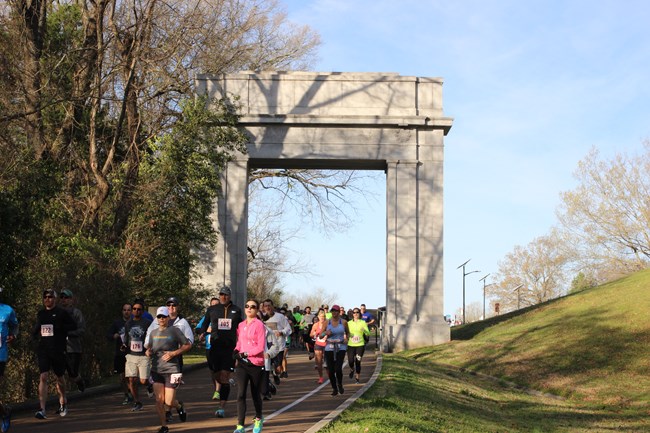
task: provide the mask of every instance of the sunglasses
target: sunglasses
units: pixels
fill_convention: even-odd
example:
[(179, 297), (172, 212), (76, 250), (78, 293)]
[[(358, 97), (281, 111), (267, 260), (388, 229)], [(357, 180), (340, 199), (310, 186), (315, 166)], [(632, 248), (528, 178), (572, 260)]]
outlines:
[(360, 314), (360, 311), (353, 311), (353, 314)]
[(178, 304), (172, 303), (167, 303), (166, 306), (171, 307), (169, 306), (177, 307)]
[[(144, 309), (140, 308), (134, 308), (131, 310), (136, 311), (141, 311)], [(127, 311), (129, 310), (125, 310), (123, 311)]]
[(251, 304), (246, 304), (245, 307), (247, 309), (256, 309), (258, 308), (257, 305)]
[(168, 318), (168, 316), (162, 315), (157, 315), (157, 319), (164, 319)]
[(51, 295), (46, 295), (42, 297), (45, 299), (54, 299), (55, 297)]

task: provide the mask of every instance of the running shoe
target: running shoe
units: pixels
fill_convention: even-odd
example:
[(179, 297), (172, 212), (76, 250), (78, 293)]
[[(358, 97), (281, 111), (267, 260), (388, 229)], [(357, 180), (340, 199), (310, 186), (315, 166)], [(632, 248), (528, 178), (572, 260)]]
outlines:
[(351, 370), (349, 373), (349, 378), (352, 379), (354, 375), (354, 370)]
[(215, 414), (217, 418), (224, 418), (225, 416), (225, 410), (222, 408), (216, 410)]
[(47, 417), (44, 410), (42, 409), (38, 409), (40, 410), (35, 413), (35, 418), (40, 419), (47, 419)]
[(268, 401), (272, 399), (272, 394), (269, 392), (267, 392), (267, 393), (263, 395), (263, 400), (264, 400)]
[(213, 393), (212, 400), (217, 401), (215, 400), (220, 400), (220, 392), (218, 391), (216, 391)]
[(184, 406), (182, 402), (179, 402), (179, 406), (176, 409), (179, 416), (179, 418), (181, 422), (185, 422), (187, 418), (187, 413), (184, 408)]
[(161, 426), (159, 430), (158, 429), (158, 433), (169, 433), (169, 428), (166, 426)]
[(11, 408), (7, 405), (3, 406), (3, 411), (4, 415), (2, 417), (2, 421), (0, 425), (0, 432), (4, 433), (8, 432), (11, 424)]
[(153, 386), (152, 384), (148, 384), (147, 387), (147, 393), (149, 398), (152, 398), (154, 395)]
[(127, 405), (133, 402), (133, 398), (128, 394), (126, 394), (123, 401), (122, 400), (122, 405)]
[(337, 396), (338, 394), (338, 390), (336, 389), (334, 389), (331, 394), (333, 396)]
[(281, 380), (280, 381), (280, 376), (278, 375), (274, 372), (273, 375), (273, 379), (275, 384), (278, 385), (280, 384)]
[(344, 389), (342, 383), (339, 383), (338, 386), (338, 391), (340, 394), (344, 394)]
[(172, 412), (170, 411), (166, 411), (165, 414), (166, 418), (166, 422), (168, 422), (168, 423), (172, 421)]
[(61, 417), (65, 417), (67, 414), (67, 405), (65, 404), (61, 404), (59, 408), (60, 409), (57, 409), (55, 413), (61, 416)]
[(143, 408), (143, 404), (140, 402), (135, 402), (134, 407), (133, 405), (132, 411), (141, 411)]
[(323, 384), (324, 382), (324, 378), (322, 377), (321, 376), (318, 380), (318, 384)]
[(263, 424), (263, 418), (254, 418), (254, 419), (253, 433), (260, 433), (262, 432)]
[(288, 378), (288, 373), (285, 371), (283, 371), (280, 376), (282, 378)]
[(356, 378), (355, 380), (355, 384), (359, 384), (360, 382), (359, 383), (359, 378)]
[(309, 356), (309, 360), (312, 360), (313, 359), (315, 355), (312, 353), (310, 353)]
[(245, 433), (245, 429), (244, 426), (240, 425), (237, 425), (236, 428), (233, 433)]

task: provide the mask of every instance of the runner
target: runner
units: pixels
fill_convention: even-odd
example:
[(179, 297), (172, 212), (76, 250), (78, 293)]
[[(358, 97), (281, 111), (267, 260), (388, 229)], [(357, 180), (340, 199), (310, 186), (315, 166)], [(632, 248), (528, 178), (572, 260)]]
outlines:
[(132, 306), (133, 317), (128, 320), (125, 325), (125, 331), (124, 342), (121, 349), (125, 354), (126, 362), (125, 373), (134, 402), (132, 411), (142, 411), (143, 405), (139, 397), (139, 388), (140, 384), (147, 386), (147, 390), (150, 397), (153, 395), (153, 387), (148, 381), (150, 376), (151, 366), (151, 362), (150, 358), (146, 356), (145, 342), (147, 332), (152, 322), (143, 317), (144, 309), (144, 303), (137, 299)]
[(214, 373), (213, 378), (217, 383), (217, 389), (214, 393), (212, 399), (219, 400), (219, 406), (214, 414), (220, 418), (225, 417), (225, 408), (230, 392), (230, 379), (232, 379), (235, 365), (233, 354), (237, 340), (237, 329), (242, 320), (242, 313), (240, 308), (231, 302), (231, 288), (222, 286), (219, 293), (219, 303), (209, 307), (204, 316), (204, 322), (198, 332), (200, 339), (204, 339), (208, 329), (212, 331), (210, 335), (211, 345), (209, 355)]
[[(215, 367), (212, 363), (209, 355), (211, 347), (211, 328), (209, 325), (205, 333), (205, 348), (206, 352), (205, 354), (208, 367), (210, 371), (210, 380), (214, 386), (213, 400), (218, 400), (219, 393), (218, 382), (215, 378), (215, 374), (216, 372)], [(197, 324), (195, 328), (196, 332), (198, 333), (206, 319), (206, 316), (203, 316)], [(219, 303), (219, 298), (213, 297), (210, 301), (210, 307)]]
[(68, 289), (61, 290), (60, 301), (61, 307), (65, 309), (72, 317), (76, 323), (77, 327), (74, 331), (68, 332), (66, 347), (66, 369), (68, 373), (68, 377), (75, 382), (80, 392), (85, 392), (85, 383), (79, 372), (81, 363), (82, 351), (82, 338), (86, 330), (86, 324), (82, 313), (78, 308), (74, 306), (75, 301), (74, 296), (72, 291)]
[[(4, 374), (8, 360), (8, 345), (14, 341), (18, 332), (18, 321), (15, 312), (12, 307), (4, 303), (0, 299), (0, 387), (3, 386)], [(0, 399), (0, 414), (2, 419), (0, 430), (4, 433), (9, 431), (11, 420), (11, 408), (5, 404)], [(4, 291), (0, 286), (0, 294)]]
[(297, 328), (297, 324), (294, 317), (292, 313), (283, 307), (279, 312), (286, 317), (290, 327), (292, 331), (290, 335), (285, 338), (285, 344), (283, 357), (282, 357), (280, 378), (288, 378), (288, 366), (289, 348), (293, 346), (294, 341), (298, 338), (298, 334), (293, 332)]
[(125, 375), (126, 352), (123, 348), (125, 336), (125, 323), (131, 318), (132, 310), (132, 305), (126, 302), (122, 307), (121, 312), (122, 316), (114, 321), (107, 332), (107, 339), (114, 342), (114, 353), (113, 374), (120, 374), (120, 382), (124, 395), (123, 405), (129, 405), (133, 400), (129, 387), (129, 381)]
[(280, 382), (280, 375), (282, 372), (282, 368), (284, 357), (284, 352), (286, 345), (286, 338), (290, 336), (292, 332), (291, 326), (288, 321), (285, 315), (276, 312), (273, 303), (272, 299), (267, 299), (262, 303), (266, 319), (265, 323), (268, 328), (272, 329), (275, 334), (280, 340), (280, 349), (277, 357), (273, 360), (273, 364), (275, 367), (272, 373), (274, 381), (277, 386)]
[[(170, 319), (170, 312), (168, 307), (158, 307), (156, 317), (158, 326), (151, 331), (147, 345), (146, 355), (152, 359), (151, 370), (151, 377), (156, 398), (156, 407), (161, 425), (157, 433), (166, 433), (170, 431), (167, 425), (167, 409), (174, 405), (176, 388), (182, 383), (182, 375), (180, 361), (181, 355), (191, 349), (192, 344), (180, 329), (169, 325)], [(181, 405), (181, 410), (179, 410), (179, 418), (185, 422), (186, 415)]]
[(324, 351), (326, 344), (327, 336), (325, 333), (328, 322), (326, 318), (326, 314), (324, 309), (319, 309), (317, 315), (317, 322), (313, 324), (310, 334), (310, 336), (314, 341), (315, 367), (319, 375), (318, 383), (321, 384), (324, 382), (323, 373), (323, 365)]
[(314, 358), (313, 340), (310, 336), (311, 331), (314, 321), (315, 315), (311, 313), (311, 306), (305, 307), (303, 315), (299, 325), (301, 333), (302, 342), (309, 355), (310, 360)]
[(44, 308), (37, 313), (37, 317), (32, 332), (33, 339), (37, 341), (37, 357), (40, 374), (39, 385), (39, 397), (40, 407), (34, 416), (39, 419), (46, 419), (46, 404), (48, 393), (48, 372), (52, 369), (56, 377), (56, 389), (59, 396), (59, 407), (55, 413), (64, 418), (67, 414), (67, 403), (65, 389), (66, 356), (65, 354), (67, 333), (76, 330), (76, 323), (67, 311), (56, 305), (57, 293), (52, 289), (46, 289), (43, 293), (43, 300)]
[[(172, 326), (180, 330), (192, 345), (194, 342), (194, 334), (191, 327), (185, 318), (182, 317), (179, 310), (180, 304), (178, 299), (173, 296), (167, 299), (166, 303), (169, 313), (169, 321), (168, 326)], [(171, 422), (172, 417), (171, 408), (175, 407), (181, 421), (184, 422), (187, 416), (183, 403), (177, 400), (176, 395), (176, 386), (167, 392), (172, 393), (174, 396), (172, 401), (173, 405), (169, 407), (166, 412), (167, 422)], [(148, 329), (148, 334), (158, 327), (158, 321), (154, 321)], [(178, 360), (180, 369), (179, 373), (182, 373), (183, 367), (183, 359), (181, 354)], [(147, 339), (150, 337), (147, 334)]]
[(349, 333), (348, 347), (347, 351), (348, 359), (348, 364), (350, 368), (349, 378), (352, 379), (356, 372), (355, 384), (359, 382), (361, 367), (361, 363), (365, 350), (366, 338), (370, 333), (367, 323), (360, 317), (361, 313), (359, 309), (356, 308), (352, 310), (353, 319), (347, 322)]
[(331, 309), (332, 317), (329, 321), (326, 328), (325, 335), (327, 335), (327, 343), (325, 349), (325, 355), (329, 379), (333, 389), (332, 396), (344, 393), (343, 382), (342, 384), (343, 376), (342, 367), (344, 362), (349, 332), (346, 321), (340, 318), (340, 307), (334, 304)]
[(245, 306), (245, 321), (241, 322), (237, 329), (237, 343), (233, 354), (237, 360), (237, 367), (235, 373), (238, 385), (237, 390), (237, 403), (238, 421), (234, 433), (245, 433), (246, 395), (249, 382), (255, 410), (253, 433), (260, 433), (263, 427), (261, 386), (265, 361), (264, 356), (266, 345), (266, 329), (263, 322), (256, 317), (259, 305), (256, 300), (248, 300)]

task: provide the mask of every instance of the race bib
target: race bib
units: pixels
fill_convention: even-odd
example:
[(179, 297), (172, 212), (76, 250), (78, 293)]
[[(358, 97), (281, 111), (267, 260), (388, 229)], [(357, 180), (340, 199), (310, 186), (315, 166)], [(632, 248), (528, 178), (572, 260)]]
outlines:
[(353, 338), (351, 339), (352, 343), (360, 343), (361, 341), (361, 337), (357, 335), (351, 337)]
[(170, 383), (173, 384), (181, 384), (182, 382), (182, 373), (172, 373), (170, 377)]
[(44, 324), (42, 325), (41, 326), (41, 337), (53, 337), (54, 335), (54, 328), (53, 324)]
[(218, 329), (221, 330), (230, 330), (232, 326), (232, 320), (229, 318), (223, 318), (218, 320)]
[(131, 341), (130, 348), (131, 351), (134, 352), (142, 352), (143, 350), (143, 343), (140, 341)]

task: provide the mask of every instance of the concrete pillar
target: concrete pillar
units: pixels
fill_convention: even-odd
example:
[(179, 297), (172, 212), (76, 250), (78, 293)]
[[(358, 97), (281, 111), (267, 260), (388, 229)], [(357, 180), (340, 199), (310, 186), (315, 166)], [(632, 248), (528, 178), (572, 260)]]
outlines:
[(228, 286), (232, 289), (232, 301), (236, 304), (242, 306), (246, 299), (248, 222), (248, 158), (240, 157), (227, 164), (227, 168), (222, 175), (221, 195), (215, 204), (212, 218), (218, 233), (216, 246), (214, 250), (203, 249), (199, 252), (200, 256), (197, 267), (197, 273), (202, 284), (216, 294), (221, 287)]

